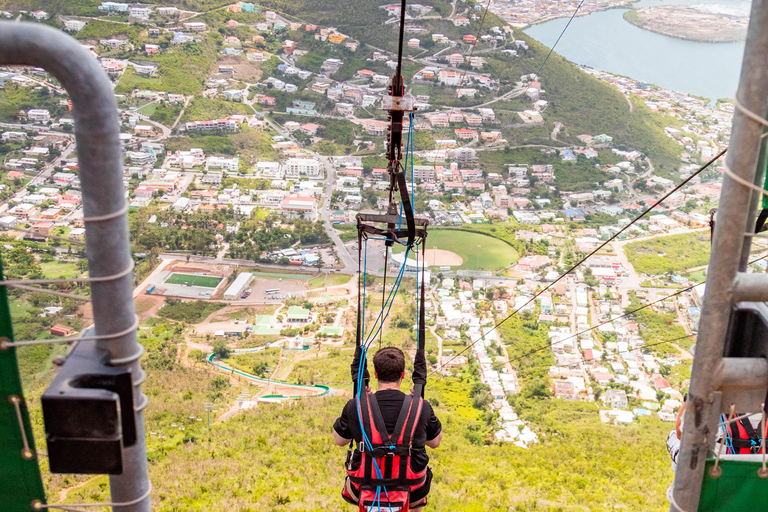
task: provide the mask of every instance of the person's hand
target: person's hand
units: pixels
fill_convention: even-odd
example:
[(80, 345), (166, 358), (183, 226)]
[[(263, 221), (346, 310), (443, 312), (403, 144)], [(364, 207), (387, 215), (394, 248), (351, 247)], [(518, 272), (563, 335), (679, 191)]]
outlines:
[(414, 388), (412, 387), (409, 391), (408, 395), (409, 394), (410, 395), (414, 395)]
[(372, 390), (371, 392), (371, 387), (367, 385), (365, 389), (367, 394), (371, 394)]

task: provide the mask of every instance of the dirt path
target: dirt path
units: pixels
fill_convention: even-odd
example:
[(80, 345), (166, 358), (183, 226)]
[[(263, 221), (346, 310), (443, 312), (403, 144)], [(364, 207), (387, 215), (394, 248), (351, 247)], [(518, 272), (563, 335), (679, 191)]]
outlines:
[(99, 476), (95, 476), (88, 479), (73, 486), (65, 488), (60, 490), (58, 494), (58, 502), (62, 502), (67, 499), (68, 492), (80, 488), (84, 486)]

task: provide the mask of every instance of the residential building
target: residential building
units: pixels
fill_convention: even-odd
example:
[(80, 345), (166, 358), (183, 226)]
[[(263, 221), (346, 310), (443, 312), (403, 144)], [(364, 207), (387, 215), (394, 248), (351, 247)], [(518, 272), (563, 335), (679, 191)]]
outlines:
[(235, 157), (227, 158), (229, 157), (209, 156), (206, 162), (206, 170), (215, 169), (219, 169), (236, 172), (239, 167), (239, 158)]
[(618, 409), (626, 409), (628, 406), (628, 401), (626, 393), (623, 389), (608, 389), (605, 393), (605, 400), (608, 405), (613, 408)]
[(130, 6), (129, 9), (129, 17), (145, 20), (149, 18), (152, 12), (152, 7), (144, 6)]
[(437, 78), (438, 82), (450, 86), (458, 86), (461, 81), (461, 73), (454, 71), (442, 69), (438, 73)]
[(103, 12), (114, 13), (127, 12), (129, 8), (129, 4), (125, 3), (119, 3), (110, 1), (106, 1), (101, 4), (98, 9)]
[(296, 177), (300, 176), (315, 177), (320, 177), (322, 173), (321, 163), (317, 159), (311, 158), (290, 158), (283, 162), (283, 170), (286, 177)]
[(79, 20), (73, 19), (67, 19), (64, 23), (66, 31), (71, 32), (78, 32), (86, 26), (87, 22)]
[(30, 121), (43, 122), (47, 122), (51, 119), (49, 110), (44, 109), (31, 109), (27, 111), (27, 117)]
[(6, 131), (2, 133), (1, 139), (4, 141), (24, 141), (28, 138), (25, 132)]
[(183, 25), (185, 29), (189, 30), (193, 32), (201, 32), (205, 31), (207, 27), (206, 23), (202, 22), (185, 22)]

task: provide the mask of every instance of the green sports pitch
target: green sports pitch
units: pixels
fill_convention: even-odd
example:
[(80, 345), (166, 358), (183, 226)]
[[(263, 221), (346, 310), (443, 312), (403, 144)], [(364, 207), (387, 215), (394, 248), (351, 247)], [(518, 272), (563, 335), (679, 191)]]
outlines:
[(164, 282), (170, 284), (216, 288), (223, 278), (219, 277), (193, 275), (174, 273)]

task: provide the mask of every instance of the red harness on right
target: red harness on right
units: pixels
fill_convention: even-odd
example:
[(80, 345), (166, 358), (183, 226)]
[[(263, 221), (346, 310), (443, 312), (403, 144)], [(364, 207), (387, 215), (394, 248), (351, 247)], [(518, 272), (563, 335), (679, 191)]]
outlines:
[(735, 433), (731, 424), (727, 424), (728, 433), (731, 437), (733, 450), (729, 447), (726, 453), (746, 454), (757, 453), (761, 445), (761, 440), (759, 435), (753, 428), (749, 418), (743, 418), (735, 423), (737, 427)]
[(351, 486), (358, 491), (357, 496), (351, 496), (346, 487), (342, 494), (348, 500), (359, 503), (359, 511), (364, 512), (382, 510), (396, 512), (407, 511), (410, 503), (410, 492), (426, 483), (427, 467), (417, 473), (411, 469), (412, 441), (422, 410), (423, 400), (420, 396), (416, 399), (410, 395), (406, 395), (393, 433), (389, 435), (374, 394), (362, 392), (359, 397), (359, 411), (362, 421), (363, 430), (373, 449), (371, 452), (364, 442), (358, 442), (354, 455), (349, 458), (346, 468)]

